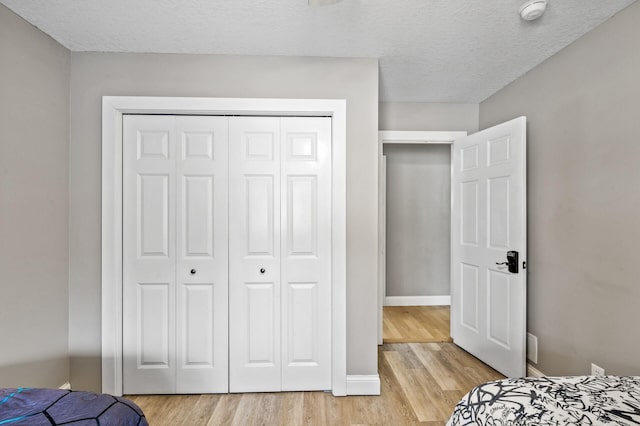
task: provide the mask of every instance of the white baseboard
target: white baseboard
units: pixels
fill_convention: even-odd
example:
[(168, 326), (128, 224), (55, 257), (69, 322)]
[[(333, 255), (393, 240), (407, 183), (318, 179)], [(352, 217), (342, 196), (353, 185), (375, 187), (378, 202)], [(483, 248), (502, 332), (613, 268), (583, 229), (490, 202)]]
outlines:
[(380, 380), (379, 375), (347, 375), (346, 382), (346, 390), (347, 395), (380, 395)]
[(58, 388), (60, 389), (67, 390), (71, 390), (71, 384), (68, 382), (65, 383)]
[(530, 377), (545, 377), (546, 375), (536, 368), (531, 364), (527, 364), (527, 376)]
[(384, 306), (443, 306), (451, 304), (451, 297), (447, 295), (448, 296), (385, 296)]

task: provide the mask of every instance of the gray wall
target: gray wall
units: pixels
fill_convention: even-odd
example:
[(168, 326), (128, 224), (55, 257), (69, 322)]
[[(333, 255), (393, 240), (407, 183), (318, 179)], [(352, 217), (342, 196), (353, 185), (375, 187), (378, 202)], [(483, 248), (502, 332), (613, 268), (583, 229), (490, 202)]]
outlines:
[(57, 387), (68, 381), (68, 161), (68, 141), (70, 52), (52, 39), (20, 18), (4, 6), (0, 4), (0, 337), (0, 387)]
[(433, 296), (450, 294), (450, 200), (451, 146), (440, 144), (435, 145), (387, 144), (384, 148), (384, 153), (387, 157), (386, 262), (386, 296)]
[(479, 105), (481, 128), (521, 115), (528, 116), (528, 247), (529, 251), (528, 294), (528, 329), (539, 337), (539, 368), (548, 375), (589, 374), (591, 361), (603, 367), (610, 374), (640, 375), (640, 340), (638, 332), (640, 321), (640, 286), (638, 280), (638, 243), (640, 239), (640, 127), (639, 123), (640, 111), (640, 3), (637, 2)]
[(376, 302), (377, 262), (377, 193), (378, 65), (376, 59), (348, 59), (190, 55), (73, 53), (71, 71), (70, 208), (70, 328), (71, 382), (74, 388), (100, 390), (100, 305), (101, 153), (101, 95), (312, 98), (339, 98), (347, 100), (347, 367), (348, 374), (377, 374)]
[(381, 102), (379, 108), (379, 130), (405, 130), (428, 131), (465, 131), (472, 133), (478, 131), (478, 124), (479, 104), (420, 103), (416, 102)]

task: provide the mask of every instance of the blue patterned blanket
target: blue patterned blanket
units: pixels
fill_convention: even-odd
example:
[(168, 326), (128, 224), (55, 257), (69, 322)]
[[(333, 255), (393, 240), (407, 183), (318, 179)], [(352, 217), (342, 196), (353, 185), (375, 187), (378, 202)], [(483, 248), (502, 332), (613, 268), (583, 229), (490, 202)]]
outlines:
[(116, 397), (106, 394), (56, 389), (6, 388), (0, 390), (0, 426), (6, 425), (11, 426), (65, 425), (82, 426), (88, 425), (149, 426), (142, 411), (136, 404), (122, 397)]

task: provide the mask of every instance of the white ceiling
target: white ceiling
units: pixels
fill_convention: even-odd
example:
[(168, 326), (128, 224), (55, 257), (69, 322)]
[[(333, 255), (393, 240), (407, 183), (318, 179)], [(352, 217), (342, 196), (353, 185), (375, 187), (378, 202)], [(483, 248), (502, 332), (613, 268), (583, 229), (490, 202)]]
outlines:
[(345, 0), (338, 4), (321, 7), (309, 7), (306, 0), (0, 0), (5, 5), (73, 51), (145, 52), (350, 57), (380, 58), (380, 96), (383, 101), (446, 102), (480, 102), (636, 0), (551, 0), (547, 12), (540, 20), (530, 23), (519, 19), (518, 8), (524, 0)]

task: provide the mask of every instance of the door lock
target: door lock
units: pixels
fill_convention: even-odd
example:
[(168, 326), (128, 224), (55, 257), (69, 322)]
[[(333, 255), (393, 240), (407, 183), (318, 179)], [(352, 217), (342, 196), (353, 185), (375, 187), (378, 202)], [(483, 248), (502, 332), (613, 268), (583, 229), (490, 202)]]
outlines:
[(496, 262), (496, 265), (506, 265), (508, 268), (509, 272), (514, 273), (518, 273), (518, 265), (519, 253), (516, 251), (508, 251), (507, 254), (507, 261), (505, 262)]

